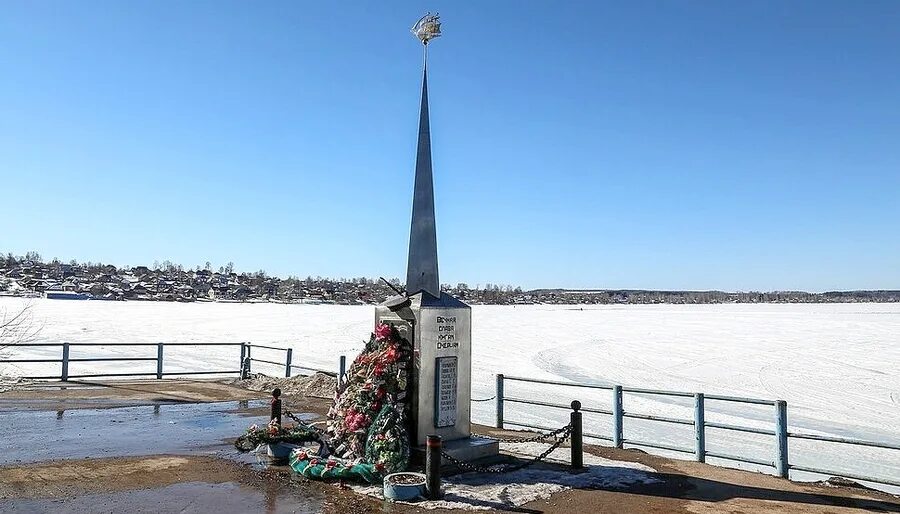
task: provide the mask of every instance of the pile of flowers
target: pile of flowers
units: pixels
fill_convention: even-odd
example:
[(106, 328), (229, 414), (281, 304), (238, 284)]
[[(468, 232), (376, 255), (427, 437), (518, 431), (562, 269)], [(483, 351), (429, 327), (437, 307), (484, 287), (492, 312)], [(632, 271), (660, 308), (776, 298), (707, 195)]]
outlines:
[(350, 462), (372, 464), (379, 471), (393, 472), (403, 470), (408, 463), (409, 439), (406, 427), (409, 405), (408, 385), (412, 358), (411, 344), (401, 336), (393, 326), (379, 323), (363, 351), (350, 366), (345, 383), (337, 392), (332, 406), (328, 413), (327, 431), (335, 456)]
[(274, 419), (266, 425), (262, 427), (256, 424), (251, 425), (243, 436), (239, 439), (244, 447), (255, 448), (263, 444), (287, 443), (296, 444), (318, 440), (319, 436), (318, 432), (310, 426), (300, 424), (290, 425), (280, 425)]
[(284, 427), (273, 421), (264, 427), (254, 425), (235, 443), (239, 448), (253, 449), (262, 444), (319, 442), (319, 452), (304, 447), (293, 449), (289, 461), (292, 469), (303, 476), (322, 479), (333, 478), (361, 479), (374, 484), (387, 474), (405, 470), (409, 464), (410, 442), (407, 427), (410, 400), (409, 385), (413, 352), (411, 345), (393, 326), (379, 324), (360, 355), (351, 364), (344, 382), (335, 393), (335, 397), (327, 416), (327, 424), (324, 434), (309, 426), (300, 424)]

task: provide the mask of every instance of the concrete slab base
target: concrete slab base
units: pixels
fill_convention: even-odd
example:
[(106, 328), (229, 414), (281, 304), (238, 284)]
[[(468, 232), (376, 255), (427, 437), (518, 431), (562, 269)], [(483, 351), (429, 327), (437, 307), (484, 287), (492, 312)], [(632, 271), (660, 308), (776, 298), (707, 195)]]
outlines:
[[(479, 437), (471, 437), (448, 441), (443, 441), (443, 450), (454, 458), (464, 461), (474, 461), (491, 457), (495, 457), (499, 455), (499, 441), (494, 439)], [(413, 448), (413, 460), (417, 462), (424, 462), (425, 450), (425, 446), (421, 446)], [(442, 465), (451, 464), (443, 459)]]

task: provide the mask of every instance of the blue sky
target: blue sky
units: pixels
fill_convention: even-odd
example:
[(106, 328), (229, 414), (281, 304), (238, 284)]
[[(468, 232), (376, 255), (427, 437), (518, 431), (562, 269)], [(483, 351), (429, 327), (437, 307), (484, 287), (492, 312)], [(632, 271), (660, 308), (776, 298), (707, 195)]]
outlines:
[(429, 50), (429, 80), (441, 282), (496, 283), (536, 287), (585, 287), (730, 290), (900, 288), (900, 3), (892, 1), (650, 2), (283, 2), (94, 0), (4, 2), (0, 21), (0, 250), (133, 265), (168, 259), (189, 266), (234, 261), (236, 269), (296, 275), (405, 277), (421, 70), (421, 47), (407, 29), (426, 10), (441, 11), (445, 36)]

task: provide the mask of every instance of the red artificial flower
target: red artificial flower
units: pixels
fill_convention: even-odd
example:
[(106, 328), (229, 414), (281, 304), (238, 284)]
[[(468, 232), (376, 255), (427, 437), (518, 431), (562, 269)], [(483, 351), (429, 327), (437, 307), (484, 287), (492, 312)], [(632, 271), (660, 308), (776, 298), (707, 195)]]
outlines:
[(382, 474), (385, 470), (385, 467), (383, 463), (381, 462), (379, 462), (375, 464), (375, 468), (378, 472), (382, 472)]
[(376, 340), (383, 340), (391, 336), (391, 326), (382, 323), (377, 325), (375, 329)]

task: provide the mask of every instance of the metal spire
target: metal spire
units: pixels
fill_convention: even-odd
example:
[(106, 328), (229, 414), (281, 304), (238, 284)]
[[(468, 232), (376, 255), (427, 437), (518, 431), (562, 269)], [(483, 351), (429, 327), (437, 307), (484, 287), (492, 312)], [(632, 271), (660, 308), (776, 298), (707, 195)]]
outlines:
[[(437, 298), (440, 297), (434, 204), (433, 180), (427, 86), (427, 44), (430, 39), (439, 35), (440, 25), (436, 17), (425, 19), (431, 15), (427, 15), (413, 28), (419, 27), (421, 31), (417, 35), (425, 46), (425, 64), (423, 68), (423, 79), (417, 150), (414, 193), (408, 259), (406, 289), (408, 296), (423, 291)], [(431, 34), (424, 38), (421, 33)], [(425, 32), (423, 25), (430, 31)], [(424, 24), (431, 21), (430, 25)]]

